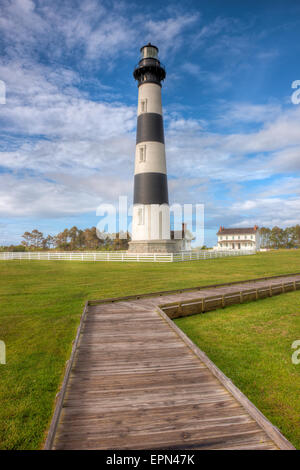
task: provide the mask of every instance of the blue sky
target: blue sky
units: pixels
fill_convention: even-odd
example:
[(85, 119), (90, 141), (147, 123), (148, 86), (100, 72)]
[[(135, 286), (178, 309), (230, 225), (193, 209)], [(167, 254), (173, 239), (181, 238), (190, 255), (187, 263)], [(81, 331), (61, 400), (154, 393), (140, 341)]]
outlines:
[(212, 245), (216, 240), (215, 233), (220, 225), (229, 226), (285, 226), (300, 223), (300, 106), (291, 103), (292, 81), (300, 79), (299, 61), (300, 49), (300, 3), (296, 1), (201, 1), (171, 2), (72, 0), (64, 1), (0, 0), (0, 79), (6, 84), (6, 104), (0, 104), (0, 243), (18, 242), (24, 231), (38, 228), (47, 235), (75, 225), (82, 228), (98, 224), (96, 209), (100, 203), (117, 203), (118, 195), (127, 195), (130, 201), (132, 197), (136, 118), (137, 88), (132, 75), (142, 45), (150, 40), (159, 47), (161, 61), (166, 65), (167, 77), (162, 89), (164, 111), (170, 203), (203, 203), (205, 207), (205, 244)]

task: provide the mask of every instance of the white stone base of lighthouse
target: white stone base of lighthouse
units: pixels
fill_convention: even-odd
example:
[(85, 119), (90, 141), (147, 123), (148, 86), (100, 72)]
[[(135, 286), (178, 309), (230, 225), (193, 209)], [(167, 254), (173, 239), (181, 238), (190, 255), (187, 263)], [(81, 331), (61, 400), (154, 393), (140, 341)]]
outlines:
[(180, 251), (178, 240), (140, 240), (138, 241), (133, 241), (129, 242), (129, 247), (128, 252), (133, 253), (175, 253)]

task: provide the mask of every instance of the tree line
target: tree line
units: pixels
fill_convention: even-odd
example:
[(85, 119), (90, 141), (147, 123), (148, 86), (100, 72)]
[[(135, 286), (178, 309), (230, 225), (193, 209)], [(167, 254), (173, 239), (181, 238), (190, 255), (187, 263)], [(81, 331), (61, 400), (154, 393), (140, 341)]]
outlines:
[(296, 248), (300, 247), (300, 225), (297, 224), (296, 226), (286, 227), (288, 228), (283, 229), (277, 226), (273, 227), (272, 229), (265, 227), (260, 228), (261, 247), (264, 248), (276, 249), (281, 248)]
[(82, 230), (75, 226), (69, 229), (66, 229), (54, 236), (50, 235), (45, 236), (40, 230), (35, 229), (30, 232), (26, 231), (22, 236), (23, 239), (20, 245), (12, 245), (4, 247), (1, 247), (2, 251), (30, 251), (34, 250), (43, 251), (43, 250), (48, 251), (54, 250), (59, 251), (88, 251), (103, 250), (108, 251), (123, 250), (127, 250), (130, 239), (129, 233), (122, 233), (111, 234), (103, 232), (99, 232), (96, 227), (87, 228)]
[[(89, 251), (102, 250), (111, 251), (128, 249), (128, 243), (131, 239), (129, 233), (122, 233), (110, 234), (103, 232), (99, 232), (96, 227), (87, 228), (83, 230), (79, 229), (74, 225), (71, 229), (66, 229), (54, 236), (50, 235), (45, 236), (40, 230), (35, 229), (30, 232), (26, 231), (22, 236), (23, 239), (20, 245), (1, 246), (1, 251), (22, 251), (43, 250), (47, 251), (51, 250), (62, 251)], [(261, 247), (273, 249), (284, 248), (300, 248), (300, 224), (283, 229), (277, 226), (272, 228), (264, 227), (260, 228)]]

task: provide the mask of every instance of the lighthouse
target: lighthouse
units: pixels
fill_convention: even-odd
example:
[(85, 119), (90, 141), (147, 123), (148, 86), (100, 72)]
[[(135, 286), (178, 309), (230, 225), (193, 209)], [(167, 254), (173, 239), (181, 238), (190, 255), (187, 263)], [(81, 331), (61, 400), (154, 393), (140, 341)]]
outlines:
[(132, 228), (132, 240), (129, 244), (129, 251), (142, 253), (165, 252), (176, 252), (176, 241), (170, 238), (170, 216), (168, 192), (166, 160), (161, 96), (162, 82), (166, 76), (165, 69), (158, 59), (158, 48), (150, 43), (141, 48), (141, 56), (138, 64), (135, 68), (133, 74), (138, 86), (138, 98), (136, 144), (135, 159)]

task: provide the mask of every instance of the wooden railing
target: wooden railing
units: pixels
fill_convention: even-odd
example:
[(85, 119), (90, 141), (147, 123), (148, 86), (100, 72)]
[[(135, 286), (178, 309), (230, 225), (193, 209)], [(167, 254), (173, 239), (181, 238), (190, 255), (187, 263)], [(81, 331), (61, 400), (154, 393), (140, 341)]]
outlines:
[(166, 314), (171, 319), (207, 312), (235, 304), (258, 300), (264, 298), (300, 289), (300, 279), (288, 280), (284, 280), (279, 283), (271, 283), (266, 279), (266, 285), (262, 286), (252, 287), (248, 289), (241, 289), (222, 294), (203, 296), (199, 298), (185, 301), (174, 302), (159, 306)]

